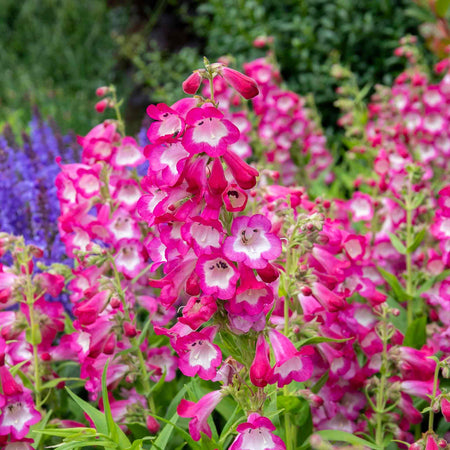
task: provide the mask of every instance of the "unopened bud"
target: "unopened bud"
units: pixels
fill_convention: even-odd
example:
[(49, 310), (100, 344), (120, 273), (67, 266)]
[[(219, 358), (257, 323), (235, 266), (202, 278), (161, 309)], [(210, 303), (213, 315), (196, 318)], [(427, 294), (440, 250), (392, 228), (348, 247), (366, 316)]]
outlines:
[(416, 442), (417, 443), (414, 443), (409, 446), (409, 450), (421, 450), (422, 448), (420, 444)]
[(96, 103), (95, 108), (98, 113), (103, 113), (107, 107), (112, 107), (113, 105), (111, 99), (105, 98)]
[(305, 296), (309, 296), (312, 295), (312, 291), (310, 287), (305, 285), (300, 288), (301, 293)]
[(120, 307), (121, 303), (120, 299), (117, 297), (112, 297), (110, 301), (110, 304), (113, 309), (116, 309)]
[(134, 337), (137, 335), (137, 331), (135, 326), (132, 324), (128, 322), (124, 322), (123, 326), (125, 334), (128, 337)]
[(45, 352), (41, 354), (40, 357), (43, 361), (50, 361), (51, 359), (51, 355), (49, 353)]
[(159, 431), (160, 427), (160, 425), (156, 420), (156, 419), (151, 416), (147, 416), (146, 423), (147, 427), (151, 434), (155, 434)]
[(246, 99), (251, 99), (259, 94), (259, 90), (257, 84), (255, 80), (233, 69), (226, 67), (222, 67), (221, 74), (226, 81), (240, 94)]
[(196, 93), (199, 88), (202, 81), (202, 77), (200, 73), (198, 71), (194, 71), (183, 83), (182, 86), (183, 90), (186, 94), (193, 95)]
[(105, 86), (102, 86), (96, 89), (96, 94), (98, 97), (102, 97), (106, 95), (110, 91), (109, 87)]

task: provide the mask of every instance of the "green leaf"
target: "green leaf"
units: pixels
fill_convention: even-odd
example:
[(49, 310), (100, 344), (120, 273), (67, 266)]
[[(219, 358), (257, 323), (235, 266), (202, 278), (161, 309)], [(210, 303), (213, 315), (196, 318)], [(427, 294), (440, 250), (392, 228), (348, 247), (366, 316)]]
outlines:
[(419, 349), (425, 344), (426, 340), (426, 332), (427, 316), (422, 316), (417, 318), (408, 326), (403, 343), (404, 346), (413, 347), (411, 348)]
[(315, 432), (320, 436), (326, 440), (333, 441), (346, 442), (353, 445), (364, 446), (377, 450), (381, 450), (381, 447), (376, 444), (366, 440), (347, 432), (336, 430), (323, 430)]
[(107, 359), (106, 363), (103, 370), (102, 377), (102, 383), (101, 381), (102, 389), (102, 393), (104, 412), (106, 418), (106, 422), (108, 429), (108, 434), (115, 443), (118, 438), (117, 431), (115, 427), (116, 425), (114, 421), (112, 416), (108, 394), (107, 387), (107, 372), (109, 365), (109, 359)]
[(64, 333), (66, 334), (70, 334), (76, 332), (76, 330), (73, 325), (73, 321), (67, 313), (65, 314), (64, 329)]
[(42, 341), (42, 337), (41, 333), (40, 328), (36, 326), (33, 330), (32, 328), (27, 328), (26, 333), (26, 341), (33, 345), (39, 345)]
[(106, 421), (105, 415), (90, 404), (79, 397), (68, 388), (66, 386), (65, 388), (69, 395), (77, 404), (91, 419), (94, 423), (97, 432), (104, 435), (108, 435), (108, 427)]
[(402, 302), (408, 300), (412, 300), (412, 296), (407, 294), (396, 276), (386, 271), (380, 267), (378, 267), (379, 272), (392, 289), (393, 296), (397, 301)]
[(25, 364), (29, 362), (29, 360), (27, 359), (11, 367), (10, 368), (10, 372), (13, 377), (15, 377), (21, 367)]
[(299, 444), (303, 444), (299, 447), (302, 449), (310, 449), (311, 447), (309, 444), (309, 438), (313, 432), (313, 428), (312, 417), (310, 409), (308, 409), (308, 412), (302, 425), (298, 429), (297, 435)]
[(109, 400), (107, 386), (107, 372), (109, 365), (109, 358), (105, 365), (102, 376), (102, 392), (103, 404), (105, 412), (105, 417), (109, 432), (109, 436), (111, 440), (119, 444), (119, 448), (123, 449), (127, 449), (131, 444), (129, 440), (125, 434), (119, 426), (113, 419), (110, 405)]
[(327, 381), (329, 377), (329, 368), (320, 378), (311, 388), (311, 392), (315, 393), (313, 394), (318, 394), (318, 393), (325, 384)]
[(151, 320), (153, 316), (149, 315), (139, 336), (137, 340), (137, 344), (140, 348), (140, 346), (144, 341), (147, 336), (148, 330), (152, 322)]
[(73, 428), (54, 428), (38, 430), (34, 430), (34, 432), (43, 435), (55, 436), (60, 437), (68, 437), (78, 435), (94, 436), (97, 435), (97, 431), (95, 429), (86, 427), (75, 427)]
[(414, 197), (411, 205), (412, 209), (416, 209), (422, 204), (425, 199), (426, 196), (425, 193), (422, 191)]
[(45, 383), (40, 387), (43, 389), (48, 389), (52, 388), (56, 386), (63, 381), (84, 381), (83, 379), (75, 377), (63, 377), (61, 378), (57, 378), (49, 381)]
[(298, 410), (301, 404), (301, 401), (299, 397), (282, 395), (278, 395), (280, 396), (277, 396), (277, 405), (278, 409), (284, 409), (286, 413), (292, 412)]
[(420, 293), (426, 292), (428, 290), (436, 283), (442, 281), (448, 277), (450, 276), (450, 269), (447, 269), (438, 275), (429, 279), (420, 287), (419, 292)]
[(416, 234), (412, 243), (407, 249), (407, 252), (410, 253), (414, 252), (419, 246), (422, 242), (426, 235), (426, 229), (422, 229)]
[(192, 384), (195, 379), (195, 377), (192, 381), (187, 384), (184, 385), (182, 389), (180, 389), (178, 393), (173, 399), (169, 405), (165, 417), (167, 418), (172, 415), (173, 415), (177, 408), (181, 400), (185, 395), (187, 390), (187, 386), (191, 384)]
[(401, 254), (404, 255), (406, 255), (406, 248), (405, 246), (399, 238), (394, 234), (390, 232), (387, 234), (389, 234), (390, 240), (395, 249)]
[(307, 400), (303, 398), (300, 398), (300, 404), (297, 410), (291, 415), (292, 417), (292, 421), (299, 429), (304, 426), (305, 423), (310, 419), (311, 415), (310, 406)]
[(437, 0), (435, 4), (435, 10), (439, 17), (443, 18), (446, 14), (450, 5), (450, 0)]
[[(44, 429), (45, 429), (50, 418), (53, 412), (52, 410), (49, 410), (46, 414), (44, 418), (37, 424), (34, 426), (38, 426)], [(36, 430), (33, 425), (30, 430), (33, 433), (34, 444), (35, 448), (39, 448), (40, 442), (42, 438), (42, 434), (37, 434), (37, 437), (34, 433), (38, 430)]]
[(302, 347), (308, 345), (312, 345), (326, 342), (330, 342), (341, 343), (355, 338), (350, 338), (336, 339), (327, 337), (319, 336), (315, 336), (295, 344), (296, 348), (298, 349)]
[(390, 321), (401, 333), (405, 334), (407, 329), (407, 313), (405, 308), (400, 305), (397, 301), (390, 296), (388, 296), (386, 301), (389, 306), (396, 309), (400, 312), (398, 316), (390, 315)]
[(147, 427), (142, 423), (136, 422), (127, 422), (126, 425), (133, 435), (134, 438), (137, 439), (141, 440), (143, 438), (148, 437), (149, 432)]
[(25, 387), (26, 387), (31, 390), (34, 390), (34, 386), (33, 384), (27, 376), (25, 373), (20, 370), (18, 370), (17, 374), (20, 378)]
[(236, 421), (236, 417), (241, 410), (242, 410), (240, 406), (236, 405), (235, 409), (227, 421), (224, 427), (223, 428), (221, 433), (219, 442), (224, 443), (225, 440), (229, 433), (233, 431), (234, 427), (238, 425), (243, 419), (243, 417), (242, 417), (237, 420)]
[(178, 426), (176, 424), (180, 416), (175, 412), (172, 417), (168, 420), (159, 416), (152, 414), (153, 417), (166, 423), (166, 425), (161, 432), (158, 437), (152, 444), (158, 448), (164, 449), (167, 448), (167, 444), (175, 428), (180, 433), (193, 449), (201, 449), (198, 445), (190, 436), (187, 432)]

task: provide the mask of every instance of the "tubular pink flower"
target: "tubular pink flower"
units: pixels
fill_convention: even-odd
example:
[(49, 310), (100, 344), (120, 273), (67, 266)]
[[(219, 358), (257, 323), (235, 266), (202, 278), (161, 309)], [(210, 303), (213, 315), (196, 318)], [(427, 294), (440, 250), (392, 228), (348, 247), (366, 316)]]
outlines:
[(5, 397), (5, 404), (2, 408), (2, 413), (0, 416), (0, 435), (6, 435), (10, 434), (12, 438), (20, 440), (27, 435), (31, 426), (37, 423), (41, 420), (41, 414), (36, 409), (32, 397), (31, 392), (27, 390), (25, 392), (18, 394)]
[(265, 387), (270, 381), (273, 374), (273, 370), (270, 364), (270, 360), (269, 356), (270, 352), (270, 348), (263, 335), (259, 334), (256, 346), (256, 351), (254, 359), (250, 368), (250, 373), (249, 373), (251, 382), (256, 386), (261, 387)]
[(262, 269), (266, 267), (269, 260), (277, 259), (281, 252), (281, 242), (279, 238), (270, 232), (272, 222), (262, 215), (258, 214), (251, 217), (245, 216), (237, 217), (233, 222), (231, 228), (232, 235), (227, 238), (224, 243), (223, 249), (225, 256), (234, 261), (242, 262), (250, 268), (258, 269)]
[(119, 170), (125, 167), (136, 167), (141, 164), (145, 161), (142, 148), (137, 144), (136, 140), (130, 137), (124, 137), (120, 145), (116, 149), (111, 159), (111, 164), (115, 169)]
[(181, 235), (188, 244), (193, 247), (195, 254), (199, 256), (203, 254), (210, 254), (217, 251), (221, 248), (224, 233), (222, 225), (220, 221), (210, 219), (210, 220), (203, 219), (202, 217), (196, 217), (191, 220), (193, 221), (184, 224), (181, 228)]
[(194, 95), (198, 90), (202, 81), (202, 77), (200, 73), (197, 71), (195, 71), (183, 82), (182, 87), (184, 92), (189, 95)]
[(170, 142), (168, 141), (161, 144), (149, 145), (144, 148), (144, 153), (149, 162), (149, 168), (148, 175), (155, 184), (161, 188), (168, 186), (172, 186), (176, 185), (181, 176), (189, 154), (182, 145), (181, 142)]
[(177, 412), (181, 417), (192, 418), (189, 424), (189, 430), (191, 435), (194, 440), (199, 441), (201, 438), (201, 432), (212, 438), (211, 430), (207, 422), (207, 420), (222, 398), (222, 394), (221, 391), (212, 391), (200, 399), (197, 403), (183, 399), (181, 401), (177, 408)]
[(272, 422), (267, 418), (261, 416), (257, 413), (251, 413), (248, 417), (248, 422), (238, 425), (237, 430), (239, 435), (233, 442), (229, 449), (230, 450), (284, 450), (287, 448), (281, 438), (272, 433), (276, 429)]
[(447, 422), (450, 422), (450, 402), (447, 398), (443, 397), (441, 401), (441, 410), (442, 414)]
[(147, 114), (156, 121), (151, 124), (148, 130), (147, 135), (150, 142), (155, 143), (169, 139), (167, 138), (179, 137), (184, 130), (185, 126), (184, 120), (177, 111), (162, 103), (155, 105), (150, 105), (147, 109)]
[(246, 99), (250, 99), (258, 95), (259, 91), (258, 86), (255, 80), (233, 69), (226, 67), (222, 67), (221, 73), (224, 79), (238, 92)]
[(244, 210), (246, 206), (248, 198), (247, 194), (236, 184), (230, 184), (223, 193), (222, 196), (225, 206), (226, 210), (232, 212), (236, 212)]
[(205, 380), (211, 380), (216, 376), (217, 368), (222, 363), (222, 355), (219, 347), (212, 343), (217, 331), (217, 327), (208, 327), (199, 332), (194, 332), (178, 338), (173, 346), (179, 355), (179, 367), (182, 373), (188, 376), (192, 377), (196, 375)]
[(300, 382), (306, 381), (311, 377), (313, 370), (313, 364), (310, 356), (314, 353), (313, 349), (307, 346), (298, 351), (290, 340), (278, 331), (272, 329), (268, 332), (274, 353), (276, 363), (273, 369), (273, 376), (270, 384), (277, 382), (280, 388), (294, 380)]
[(256, 178), (259, 174), (259, 172), (244, 161), (237, 155), (232, 151), (228, 150), (223, 153), (223, 158), (225, 162), (230, 170), (237, 184), (243, 189), (249, 189), (253, 188), (256, 184)]
[(344, 308), (347, 304), (345, 298), (340, 296), (329, 290), (326, 286), (319, 282), (314, 282), (311, 287), (313, 296), (327, 311), (331, 312), (335, 312), (340, 310)]
[(199, 257), (198, 262), (195, 269), (199, 277), (201, 289), (205, 294), (212, 295), (216, 295), (222, 299), (228, 299), (232, 298), (235, 292), (237, 280), (239, 279), (239, 273), (231, 262), (219, 254), (212, 254), (210, 255), (203, 255)]
[(17, 395), (23, 393), (23, 387), (19, 384), (16, 381), (6, 366), (0, 366), (0, 375), (1, 387), (4, 395), (8, 397), (9, 396)]
[(217, 306), (215, 298), (212, 296), (202, 296), (200, 297), (191, 297), (183, 309), (183, 316), (178, 319), (181, 323), (189, 325), (193, 329), (195, 330), (208, 321), (213, 315), (217, 310)]
[(427, 436), (425, 450), (440, 450), (438, 445), (435, 440), (433, 436), (431, 434)]
[(244, 265), (240, 266), (240, 276), (241, 282), (236, 291), (236, 295), (230, 300), (228, 305), (227, 310), (233, 314), (238, 314), (245, 313), (249, 315), (256, 315), (262, 312), (266, 305), (270, 304), (273, 300), (273, 291), (263, 282), (257, 281), (253, 271)]
[(239, 129), (229, 121), (223, 118), (223, 114), (215, 108), (209, 106), (202, 108), (195, 108), (189, 111), (186, 117), (186, 122), (189, 126), (186, 130), (182, 139), (182, 143), (186, 150), (192, 155), (200, 153), (205, 153), (212, 157), (217, 157), (222, 155), (227, 151), (227, 147), (235, 142), (239, 139)]
[(227, 187), (228, 183), (226, 179), (220, 158), (214, 158), (211, 170), (210, 178), (209, 176), (208, 180), (208, 184), (213, 194), (218, 195), (222, 194)]

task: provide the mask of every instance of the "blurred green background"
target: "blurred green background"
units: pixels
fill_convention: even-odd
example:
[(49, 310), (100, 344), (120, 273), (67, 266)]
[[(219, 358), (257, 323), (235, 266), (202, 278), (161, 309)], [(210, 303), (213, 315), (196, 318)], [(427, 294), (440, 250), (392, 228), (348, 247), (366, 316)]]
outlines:
[[(312, 93), (326, 130), (335, 130), (338, 112), (332, 104), (336, 100), (334, 79), (330, 75), (331, 64), (337, 59), (354, 72), (360, 85), (380, 83), (389, 84), (403, 68), (402, 61), (392, 55), (400, 37), (410, 33), (418, 36), (420, 26), (436, 19), (429, 11), (426, 0), (366, 0), (357, 2), (353, 0), (234, 0), (184, 1), (165, 0), (155, 1), (57, 0), (2, 0), (0, 11), (0, 65), (2, 72), (0, 87), (0, 128), (8, 121), (16, 132), (25, 129), (31, 116), (31, 106), (37, 106), (44, 117), (53, 116), (63, 131), (73, 130), (78, 134), (84, 134), (101, 119), (94, 111), (96, 86), (114, 83), (125, 102), (125, 114), (128, 132), (136, 132), (139, 128), (147, 105), (152, 102), (173, 102), (182, 96), (181, 83), (193, 69), (200, 67), (203, 55), (213, 61), (222, 55), (232, 55), (235, 59), (237, 69), (245, 61), (264, 56), (266, 50), (252, 47), (253, 40), (260, 35), (274, 36), (276, 56), (287, 86), (302, 95)], [(430, 63), (435, 57), (428, 51)]]

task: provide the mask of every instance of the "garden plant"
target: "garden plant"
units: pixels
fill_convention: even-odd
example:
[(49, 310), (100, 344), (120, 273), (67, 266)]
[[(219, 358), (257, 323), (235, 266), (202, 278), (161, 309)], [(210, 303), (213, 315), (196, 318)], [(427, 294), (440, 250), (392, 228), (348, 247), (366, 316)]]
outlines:
[(169, 105), (164, 103), (148, 105), (146, 140), (127, 135), (115, 86), (97, 88), (99, 114), (110, 108), (117, 117), (100, 122), (84, 136), (64, 137), (36, 114), (29, 134), (18, 144), (6, 129), (0, 138), (1, 188), (14, 178), (18, 190), (15, 202), (1, 190), (4, 215), (0, 237), (0, 446), (8, 450), (49, 448), (274, 450), (353, 448), (431, 450), (450, 448), (450, 408), (450, 59), (444, 58), (430, 71), (423, 66), (413, 37), (405, 37), (395, 53), (408, 61), (408, 67), (388, 86), (378, 86), (367, 106), (350, 69), (335, 64), (331, 72), (339, 86), (337, 104), (348, 150), (338, 166), (321, 127), (317, 112), (303, 97), (285, 88), (273, 52), (243, 65), (243, 73), (232, 68), (230, 58), (208, 61), (187, 76), (182, 86), (186, 96)]

